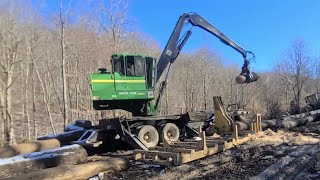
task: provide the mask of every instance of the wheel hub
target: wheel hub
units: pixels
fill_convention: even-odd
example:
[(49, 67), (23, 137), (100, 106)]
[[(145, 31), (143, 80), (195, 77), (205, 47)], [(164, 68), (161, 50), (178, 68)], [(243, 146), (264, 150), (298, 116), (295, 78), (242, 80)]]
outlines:
[(146, 134), (145, 132), (144, 139), (147, 143), (151, 142), (152, 138), (152, 134), (149, 132), (147, 132)]

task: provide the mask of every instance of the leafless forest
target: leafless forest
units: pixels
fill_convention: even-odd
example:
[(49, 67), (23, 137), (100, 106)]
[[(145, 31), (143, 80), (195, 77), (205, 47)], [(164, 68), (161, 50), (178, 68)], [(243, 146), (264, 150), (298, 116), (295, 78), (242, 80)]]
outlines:
[[(65, 1), (61, 2), (56, 12), (46, 12), (41, 9), (41, 5), (34, 7), (27, 1), (2, 0), (0, 4), (0, 88), (1, 98), (0, 104), (1, 114), (0, 118), (1, 132), (0, 144), (10, 144), (32, 140), (42, 135), (61, 132), (64, 126), (76, 119), (85, 119), (96, 120), (102, 117), (109, 117), (128, 114), (120, 111), (97, 112), (93, 110), (91, 102), (89, 73), (94, 72), (101, 67), (110, 68), (109, 56), (115, 52), (138, 53), (159, 57), (161, 51), (156, 40), (137, 30), (134, 18), (128, 15), (128, 8), (130, 4), (123, 0), (85, 1), (92, 8), (83, 10)], [(191, 53), (182, 53), (172, 69), (166, 93), (161, 101), (160, 114), (183, 113), (189, 111), (213, 109), (212, 96), (221, 96), (225, 104), (239, 102), (245, 109), (254, 113), (258, 112), (269, 118), (281, 111), (289, 111), (290, 102), (295, 101), (301, 108), (304, 103), (304, 96), (319, 91), (320, 85), (320, 63), (316, 57), (312, 57), (308, 47), (308, 43), (301, 39), (293, 39), (280, 57), (273, 67), (271, 72), (258, 72), (261, 77), (258, 82), (245, 85), (237, 85), (234, 78), (240, 73), (241, 65), (235, 65), (225, 66), (222, 59), (213, 50), (203, 47)]]

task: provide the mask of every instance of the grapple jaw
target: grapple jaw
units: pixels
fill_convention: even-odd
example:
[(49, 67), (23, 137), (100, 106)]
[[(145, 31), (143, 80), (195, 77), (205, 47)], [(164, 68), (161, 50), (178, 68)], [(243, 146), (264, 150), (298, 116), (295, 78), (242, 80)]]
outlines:
[(250, 61), (246, 59), (245, 58), (244, 63), (242, 67), (242, 70), (239, 76), (236, 77), (236, 83), (238, 84), (251, 83), (256, 81), (260, 78), (258, 74), (254, 72), (251, 72), (249, 65)]

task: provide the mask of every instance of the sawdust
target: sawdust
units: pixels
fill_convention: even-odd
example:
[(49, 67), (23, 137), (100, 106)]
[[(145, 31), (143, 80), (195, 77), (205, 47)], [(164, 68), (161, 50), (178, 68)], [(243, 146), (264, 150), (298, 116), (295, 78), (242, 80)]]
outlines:
[[(247, 179), (251, 177), (256, 176), (272, 165), (282, 158), (302, 147), (306, 145), (316, 146), (319, 144), (320, 140), (319, 136), (313, 135), (303, 134), (299, 132), (293, 132), (282, 130), (275, 132), (269, 129), (261, 133), (258, 136), (247, 142), (227, 151), (192, 162), (175, 167), (165, 167), (145, 164), (141, 162), (132, 161), (132, 167), (127, 171), (121, 172), (112, 178), (115, 179), (167, 179), (178, 179), (180, 180), (189, 179)], [(318, 171), (318, 164), (313, 164), (313, 171)], [(307, 171), (309, 174), (309, 178), (315, 176), (315, 173), (310, 173)], [(291, 166), (295, 167), (295, 165), (290, 164), (287, 166)], [(282, 176), (286, 177), (286, 173)]]
[(278, 146), (282, 144), (295, 145), (299, 145), (316, 144), (320, 142), (320, 138), (308, 135), (305, 135), (298, 132), (293, 132), (281, 130), (275, 132), (269, 129), (268, 129), (263, 132), (257, 137), (253, 139), (251, 143), (258, 145), (263, 145), (270, 144), (268, 145)]

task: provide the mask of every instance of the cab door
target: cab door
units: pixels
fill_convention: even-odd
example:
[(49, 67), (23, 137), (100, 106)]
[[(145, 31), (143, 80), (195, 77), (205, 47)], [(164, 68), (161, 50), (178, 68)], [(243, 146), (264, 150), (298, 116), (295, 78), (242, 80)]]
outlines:
[(123, 94), (127, 93), (132, 94), (138, 93), (138, 91), (145, 90), (146, 90), (145, 79), (145, 62), (144, 57), (137, 55), (125, 55), (123, 56), (124, 64), (124, 68), (123, 72), (119, 73), (115, 73), (114, 76), (115, 87), (116, 91), (122, 91)]
[(156, 83), (155, 81), (156, 77), (156, 69), (155, 64), (156, 66), (156, 60), (153, 58), (147, 57), (145, 58), (146, 64), (146, 85), (147, 89), (154, 89), (154, 87)]

